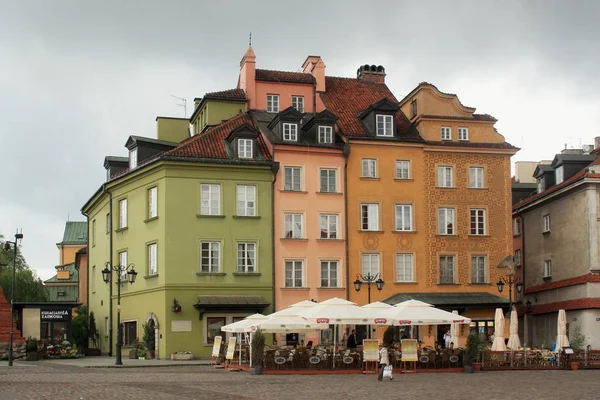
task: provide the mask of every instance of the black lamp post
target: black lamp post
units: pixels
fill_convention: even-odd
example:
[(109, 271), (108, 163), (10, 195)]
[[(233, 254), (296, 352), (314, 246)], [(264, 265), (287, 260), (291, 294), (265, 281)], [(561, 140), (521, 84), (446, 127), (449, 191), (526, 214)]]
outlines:
[(131, 285), (135, 282), (137, 274), (134, 268), (134, 264), (132, 263), (127, 266), (117, 265), (111, 266), (110, 262), (106, 262), (105, 269), (101, 271), (103, 279), (106, 283), (112, 282), (112, 272), (117, 272), (117, 332), (116, 355), (115, 365), (122, 365), (122, 359), (121, 350), (123, 345), (122, 328), (120, 320), (120, 296), (121, 292), (120, 291), (121, 283), (125, 281), (122, 276), (126, 271), (127, 280)]
[(522, 281), (517, 281), (514, 275), (508, 275), (505, 277), (501, 277), (497, 284), (497, 288), (500, 293), (503, 293), (504, 285), (507, 284), (509, 288), (509, 311), (511, 311), (513, 302), (512, 299), (512, 286), (515, 285), (517, 293), (521, 293), (524, 285)]
[(359, 292), (363, 283), (366, 283), (368, 288), (368, 303), (371, 303), (371, 295), (370, 297), (371, 289), (371, 283), (375, 283), (378, 291), (382, 290), (384, 282), (381, 278), (380, 274), (373, 275), (369, 272), (366, 276), (361, 274), (357, 274), (357, 278), (354, 282), (355, 291)]
[(14, 249), (13, 256), (13, 269), (11, 289), (11, 305), (10, 320), (9, 343), (8, 366), (13, 366), (13, 336), (14, 314), (15, 287), (16, 273), (16, 260), (17, 256), (18, 240), (23, 238), (23, 234), (17, 232), (15, 235), (15, 242), (7, 241), (5, 243), (5, 250), (10, 250), (10, 245), (12, 244)]

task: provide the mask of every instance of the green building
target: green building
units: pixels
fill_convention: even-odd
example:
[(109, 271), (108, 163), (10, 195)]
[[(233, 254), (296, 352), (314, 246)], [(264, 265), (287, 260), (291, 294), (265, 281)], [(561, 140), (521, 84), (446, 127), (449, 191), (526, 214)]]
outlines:
[(103, 353), (113, 353), (116, 343), (117, 279), (114, 274), (112, 285), (104, 283), (101, 272), (107, 263), (114, 266), (133, 264), (138, 275), (134, 284), (121, 283), (121, 320), (123, 324), (124, 354), (143, 336), (143, 324), (152, 324), (155, 329), (157, 358), (168, 358), (174, 352), (189, 351), (196, 357), (210, 357), (213, 339), (222, 326), (256, 312), (270, 312), (273, 299), (273, 279), (272, 196), (274, 171), (278, 166), (272, 160), (266, 144), (247, 114), (239, 114), (226, 122), (179, 142), (160, 139), (184, 138), (187, 124), (175, 120), (159, 125), (158, 140), (133, 136), (126, 143), (130, 157), (106, 157), (107, 180), (81, 209), (87, 217), (93, 240), (89, 246), (89, 308), (94, 312), (100, 335), (100, 346)]

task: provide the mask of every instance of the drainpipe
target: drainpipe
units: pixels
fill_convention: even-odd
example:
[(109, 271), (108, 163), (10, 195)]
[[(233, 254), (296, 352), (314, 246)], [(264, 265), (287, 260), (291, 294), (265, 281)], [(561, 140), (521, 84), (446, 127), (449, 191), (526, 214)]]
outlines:
[[(521, 211), (517, 211), (516, 215), (521, 219), (521, 227), (520, 225), (522, 241), (521, 248), (521, 260), (522, 276), (523, 288), (522, 293), (525, 298), (526, 284), (526, 277), (525, 254), (525, 221)], [(527, 331), (524, 330), (524, 344), (526, 347), (529, 341), (528, 337), (532, 328), (529, 326), (527, 312), (526, 311), (523, 315), (524, 328), (528, 328)], [(523, 299), (521, 299), (521, 303), (524, 304)], [(525, 335), (526, 332), (528, 335)]]
[(313, 113), (315, 114), (317, 113), (316, 106), (316, 84), (317, 86), (316, 80), (316, 76), (315, 79), (315, 83), (313, 85)]
[(348, 159), (350, 152), (350, 147), (349, 142), (346, 142), (343, 151), (344, 156), (345, 160), (344, 171), (344, 198), (345, 220), (345, 256), (346, 284), (345, 282), (346, 290), (346, 299), (350, 300), (349, 299), (350, 282), (349, 271), (349, 247), (348, 224), (348, 208), (347, 175)]
[[(103, 191), (104, 193), (109, 195), (109, 218), (110, 222), (109, 229), (109, 262), (112, 269), (113, 263), (113, 215), (112, 208), (113, 204), (112, 197), (112, 193), (106, 190), (106, 186)], [(112, 356), (113, 340), (113, 313), (112, 294), (113, 290), (112, 277), (113, 275), (111, 271), (109, 285), (109, 356)], [(89, 254), (88, 257), (89, 260)]]
[[(274, 161), (273, 165), (272, 170), (274, 174), (272, 183), (271, 204), (271, 214), (272, 222), (271, 227), (272, 249), (272, 307), (274, 313), (276, 310), (276, 269), (275, 246), (275, 202), (274, 198), (275, 194), (275, 186), (277, 179), (277, 174), (279, 170), (279, 163)], [(272, 154), (274, 160), (275, 150), (274, 144)]]

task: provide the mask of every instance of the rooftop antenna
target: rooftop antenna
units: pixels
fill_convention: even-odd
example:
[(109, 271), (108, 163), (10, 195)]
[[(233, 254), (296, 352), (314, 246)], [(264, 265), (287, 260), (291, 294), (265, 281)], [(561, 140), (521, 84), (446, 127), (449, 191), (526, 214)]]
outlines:
[(179, 100), (183, 102), (179, 104), (176, 105), (181, 106), (184, 108), (184, 118), (187, 118), (187, 101), (185, 98), (177, 97), (179, 96), (170, 95), (170, 96)]

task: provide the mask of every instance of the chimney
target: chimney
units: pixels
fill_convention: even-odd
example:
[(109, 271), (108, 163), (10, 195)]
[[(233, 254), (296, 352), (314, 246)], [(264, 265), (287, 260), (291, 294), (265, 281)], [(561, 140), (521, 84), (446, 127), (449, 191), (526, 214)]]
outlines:
[(357, 71), (357, 78), (361, 80), (381, 84), (385, 84), (385, 69), (383, 66), (369, 65), (365, 64), (365, 65), (359, 67)]
[(325, 69), (326, 67), (322, 60), (320, 56), (308, 56), (304, 62), (302, 68), (304, 73), (309, 73), (315, 77), (316, 81), (316, 92), (326, 92), (325, 79)]
[(600, 136), (594, 138), (594, 148), (596, 149), (600, 148)]
[(249, 100), (249, 109), (253, 109), (256, 108), (255, 78), (255, 70), (256, 58), (251, 46), (249, 46), (240, 63), (240, 74), (238, 82), (238, 88), (244, 90)]

